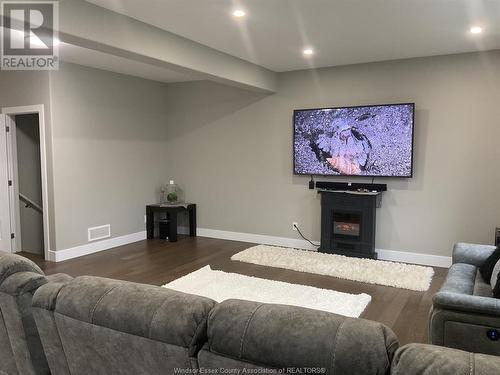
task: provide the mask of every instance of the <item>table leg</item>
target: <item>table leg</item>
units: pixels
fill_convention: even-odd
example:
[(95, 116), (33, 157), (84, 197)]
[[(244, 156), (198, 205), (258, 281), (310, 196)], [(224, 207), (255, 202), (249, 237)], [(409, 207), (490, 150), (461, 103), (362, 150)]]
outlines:
[(168, 213), (169, 227), (169, 232), (168, 234), (169, 242), (176, 242), (177, 240), (177, 212), (173, 211), (175, 212), (170, 212)]
[(190, 210), (189, 211), (189, 235), (192, 237), (196, 237), (197, 233), (196, 213), (196, 206), (192, 206)]
[(146, 225), (147, 235), (147, 239), (153, 239), (154, 237), (154, 211), (151, 209), (150, 208), (146, 208)]

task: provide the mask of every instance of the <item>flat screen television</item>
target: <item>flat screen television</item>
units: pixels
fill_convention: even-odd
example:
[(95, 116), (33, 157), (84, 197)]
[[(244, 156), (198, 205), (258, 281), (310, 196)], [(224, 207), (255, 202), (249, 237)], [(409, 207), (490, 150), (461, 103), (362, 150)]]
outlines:
[(349, 176), (388, 177), (412, 177), (413, 159), (414, 103), (405, 103), (348, 107), (309, 109), (295, 110), (293, 115), (294, 131), (294, 173), (308, 175)]

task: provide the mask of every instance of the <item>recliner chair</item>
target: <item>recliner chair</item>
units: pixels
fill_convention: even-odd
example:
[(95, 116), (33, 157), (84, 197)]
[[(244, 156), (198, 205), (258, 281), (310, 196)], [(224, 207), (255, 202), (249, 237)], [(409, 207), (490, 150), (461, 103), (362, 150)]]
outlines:
[(44, 272), (33, 262), (23, 257), (11, 254), (0, 256), (0, 374), (17, 375), (35, 375), (50, 374), (50, 372), (40, 340), (35, 322), (32, 315), (32, 300), (34, 292), (41, 286), (49, 282), (65, 282), (71, 280), (70, 276), (63, 274), (56, 274), (49, 276), (45, 276)]
[(445, 281), (439, 292), (433, 298), (433, 305), (430, 316), (429, 335), (432, 344), (454, 348), (473, 352), (494, 355), (500, 355), (500, 342), (497, 337), (500, 332), (500, 299), (493, 298), (491, 286), (485, 282), (479, 272), (479, 268), (496, 248), (493, 246), (462, 243), (457, 243), (454, 248), (453, 255), (453, 263), (449, 270)]

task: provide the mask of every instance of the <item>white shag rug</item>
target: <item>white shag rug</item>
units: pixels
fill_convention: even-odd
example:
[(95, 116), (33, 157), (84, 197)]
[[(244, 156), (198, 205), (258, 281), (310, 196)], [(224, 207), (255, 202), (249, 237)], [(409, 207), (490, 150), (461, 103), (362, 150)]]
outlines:
[(266, 303), (272, 303), (298, 306), (330, 312), (350, 317), (359, 317), (371, 300), (370, 296), (366, 294), (350, 294), (307, 286), (287, 283), (220, 271), (212, 270), (208, 265), (194, 272), (173, 281), (163, 286), (178, 291), (207, 297), (219, 302), (229, 299), (240, 299)]
[(349, 257), (304, 250), (263, 245), (257, 245), (233, 255), (231, 259), (237, 261), (273, 267), (329, 276), (367, 283), (419, 291), (427, 291), (430, 286), (434, 272), (433, 268), (394, 262)]

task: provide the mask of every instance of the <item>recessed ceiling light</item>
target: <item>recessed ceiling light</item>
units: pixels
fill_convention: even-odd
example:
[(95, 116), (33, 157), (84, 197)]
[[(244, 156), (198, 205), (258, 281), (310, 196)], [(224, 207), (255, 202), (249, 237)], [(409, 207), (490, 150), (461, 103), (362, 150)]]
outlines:
[(246, 12), (242, 10), (237, 10), (233, 11), (233, 16), (240, 18), (245, 16), (246, 14)]
[(470, 28), (470, 32), (473, 34), (479, 34), (483, 32), (482, 27), (478, 26), (474, 26)]
[(309, 48), (303, 50), (303, 54), (307, 56), (313, 55), (314, 53), (313, 49)]

